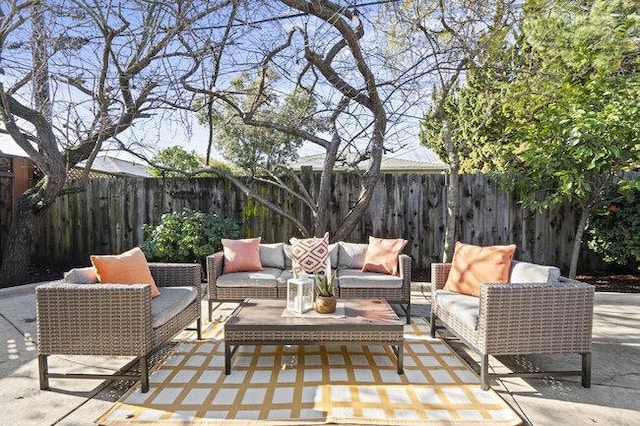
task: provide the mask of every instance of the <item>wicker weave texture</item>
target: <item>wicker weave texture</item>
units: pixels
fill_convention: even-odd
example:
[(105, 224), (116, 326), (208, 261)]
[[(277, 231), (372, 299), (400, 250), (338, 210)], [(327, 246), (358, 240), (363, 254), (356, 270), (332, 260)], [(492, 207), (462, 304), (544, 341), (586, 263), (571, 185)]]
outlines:
[(152, 327), (150, 286), (146, 285), (97, 284), (93, 285), (55, 282), (39, 286), (36, 291), (37, 333), (39, 354), (118, 355), (131, 355), (142, 356), (152, 348)]
[(371, 331), (353, 330), (349, 331), (345, 330), (321, 330), (317, 331), (303, 330), (263, 330), (249, 331), (225, 330), (225, 339), (231, 342), (254, 342), (258, 340), (272, 342), (291, 342), (295, 341), (316, 342), (320, 343), (329, 341), (348, 342), (397, 342), (402, 341), (403, 337), (402, 331), (379, 331), (375, 330)]

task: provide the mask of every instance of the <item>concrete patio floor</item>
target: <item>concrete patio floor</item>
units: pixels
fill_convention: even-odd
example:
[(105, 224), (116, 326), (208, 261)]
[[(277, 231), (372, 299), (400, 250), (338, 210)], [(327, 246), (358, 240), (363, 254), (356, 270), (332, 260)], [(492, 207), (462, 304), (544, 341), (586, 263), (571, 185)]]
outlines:
[[(579, 377), (534, 379), (510, 378), (493, 382), (492, 387), (523, 418), (523, 424), (542, 425), (571, 424), (640, 425), (640, 294), (597, 293), (594, 322), (592, 387), (586, 390), (579, 385)], [(51, 391), (40, 391), (38, 387), (35, 311), (35, 288), (37, 283), (14, 288), (0, 290), (0, 334), (2, 345), (0, 353), (0, 425), (90, 425), (122, 395), (131, 382), (102, 383), (94, 380), (65, 380), (51, 379)], [(552, 356), (503, 357), (490, 359), (494, 370), (517, 367), (533, 371), (538, 370), (579, 369), (579, 357), (575, 355)], [(51, 370), (62, 369), (69, 372), (114, 372), (130, 359), (125, 357), (51, 356), (50, 361)], [(412, 314), (429, 317), (429, 283), (412, 283)], [(451, 345), (477, 370), (477, 356), (455, 341), (450, 341)], [(190, 339), (195, 337), (195, 332), (183, 332), (177, 339)], [(206, 312), (206, 301), (203, 301), (203, 313)]]

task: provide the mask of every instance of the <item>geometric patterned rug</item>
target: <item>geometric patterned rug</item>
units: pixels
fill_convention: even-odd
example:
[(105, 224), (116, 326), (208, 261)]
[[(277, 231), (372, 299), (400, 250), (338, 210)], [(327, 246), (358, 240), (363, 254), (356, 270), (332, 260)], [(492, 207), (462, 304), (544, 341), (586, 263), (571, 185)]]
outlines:
[(442, 425), (458, 424), (471, 425), (519, 425), (522, 419), (492, 390), (481, 391), (477, 377), (461, 359), (441, 340), (429, 338), (428, 322), (417, 317), (411, 325), (405, 325), (404, 375), (397, 375), (393, 351), (390, 347), (378, 345), (240, 346), (233, 359), (233, 369), (229, 376), (224, 375), (223, 324), (218, 324), (204, 333), (204, 340), (181, 343), (167, 360), (151, 374), (149, 392), (142, 394), (138, 384), (95, 422), (105, 425), (135, 425), (150, 424), (173, 425), (218, 425), (241, 424), (245, 425), (322, 424), (326, 423), (415, 425), (419, 424)]

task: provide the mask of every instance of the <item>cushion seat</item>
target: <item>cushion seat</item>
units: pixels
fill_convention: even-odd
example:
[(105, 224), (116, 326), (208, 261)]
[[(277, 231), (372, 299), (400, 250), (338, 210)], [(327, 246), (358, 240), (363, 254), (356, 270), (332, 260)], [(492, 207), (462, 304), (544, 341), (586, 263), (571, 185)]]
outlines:
[(435, 301), (442, 309), (455, 314), (459, 321), (463, 323), (472, 330), (476, 330), (478, 325), (480, 299), (474, 296), (466, 295), (446, 290), (436, 290), (434, 294)]
[(198, 296), (197, 288), (192, 286), (184, 286), (182, 287), (163, 287), (160, 295), (152, 299), (151, 303), (152, 319), (152, 328), (156, 328), (165, 324), (170, 320), (175, 317), (192, 303)]
[(359, 269), (342, 269), (338, 271), (338, 286), (341, 288), (375, 288), (398, 289), (402, 288), (403, 283), (403, 279), (398, 276), (389, 275), (373, 272), (364, 272)]
[(278, 282), (278, 277), (280, 277), (282, 270), (270, 267), (265, 267), (262, 271), (248, 272), (238, 272), (223, 274), (217, 277), (216, 285), (219, 287), (276, 287)]

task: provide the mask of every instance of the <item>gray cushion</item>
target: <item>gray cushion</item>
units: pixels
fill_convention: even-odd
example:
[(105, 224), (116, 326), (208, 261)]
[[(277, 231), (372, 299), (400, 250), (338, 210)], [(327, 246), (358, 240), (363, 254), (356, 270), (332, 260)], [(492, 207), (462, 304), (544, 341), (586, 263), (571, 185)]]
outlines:
[(540, 265), (526, 262), (516, 261), (512, 261), (509, 282), (512, 283), (540, 283), (555, 282), (559, 280), (560, 276), (560, 269), (554, 266)]
[(362, 269), (368, 245), (369, 244), (338, 242), (338, 269)]
[(363, 272), (358, 269), (343, 269), (338, 271), (338, 284), (340, 288), (376, 288), (397, 289), (402, 287), (402, 281), (401, 277), (372, 272)]
[(217, 287), (276, 287), (278, 278), (283, 270), (276, 268), (263, 268), (263, 271), (247, 272), (238, 272), (223, 274), (217, 278), (216, 283)]
[(96, 271), (94, 267), (84, 267), (82, 268), (74, 268), (69, 271), (64, 273), (63, 281), (67, 283), (84, 284), (93, 284), (98, 282)]
[(336, 269), (338, 266), (339, 252), (339, 248), (338, 243), (333, 243), (335, 244), (330, 244), (328, 245), (329, 255), (330, 264), (332, 269)]
[(284, 269), (279, 276), (277, 282), (278, 280), (277, 286), (286, 288), (287, 286), (287, 280), (293, 278), (293, 274), (291, 269)]
[(291, 269), (292, 267), (292, 245), (290, 244), (284, 244), (283, 246), (284, 258), (284, 269)]
[(285, 258), (283, 248), (285, 243), (276, 243), (272, 244), (260, 244), (259, 249), (259, 255), (262, 267), (271, 267), (275, 268), (284, 269), (285, 267)]
[(479, 314), (479, 306), (480, 300), (478, 297), (466, 295), (446, 290), (437, 290), (435, 296), (434, 302), (443, 309), (453, 314), (463, 323), (473, 330), (477, 329)]
[(151, 299), (152, 323), (152, 327), (157, 328), (172, 319), (193, 302), (197, 297), (197, 289), (193, 286), (186, 286), (182, 287), (160, 287), (160, 295)]

